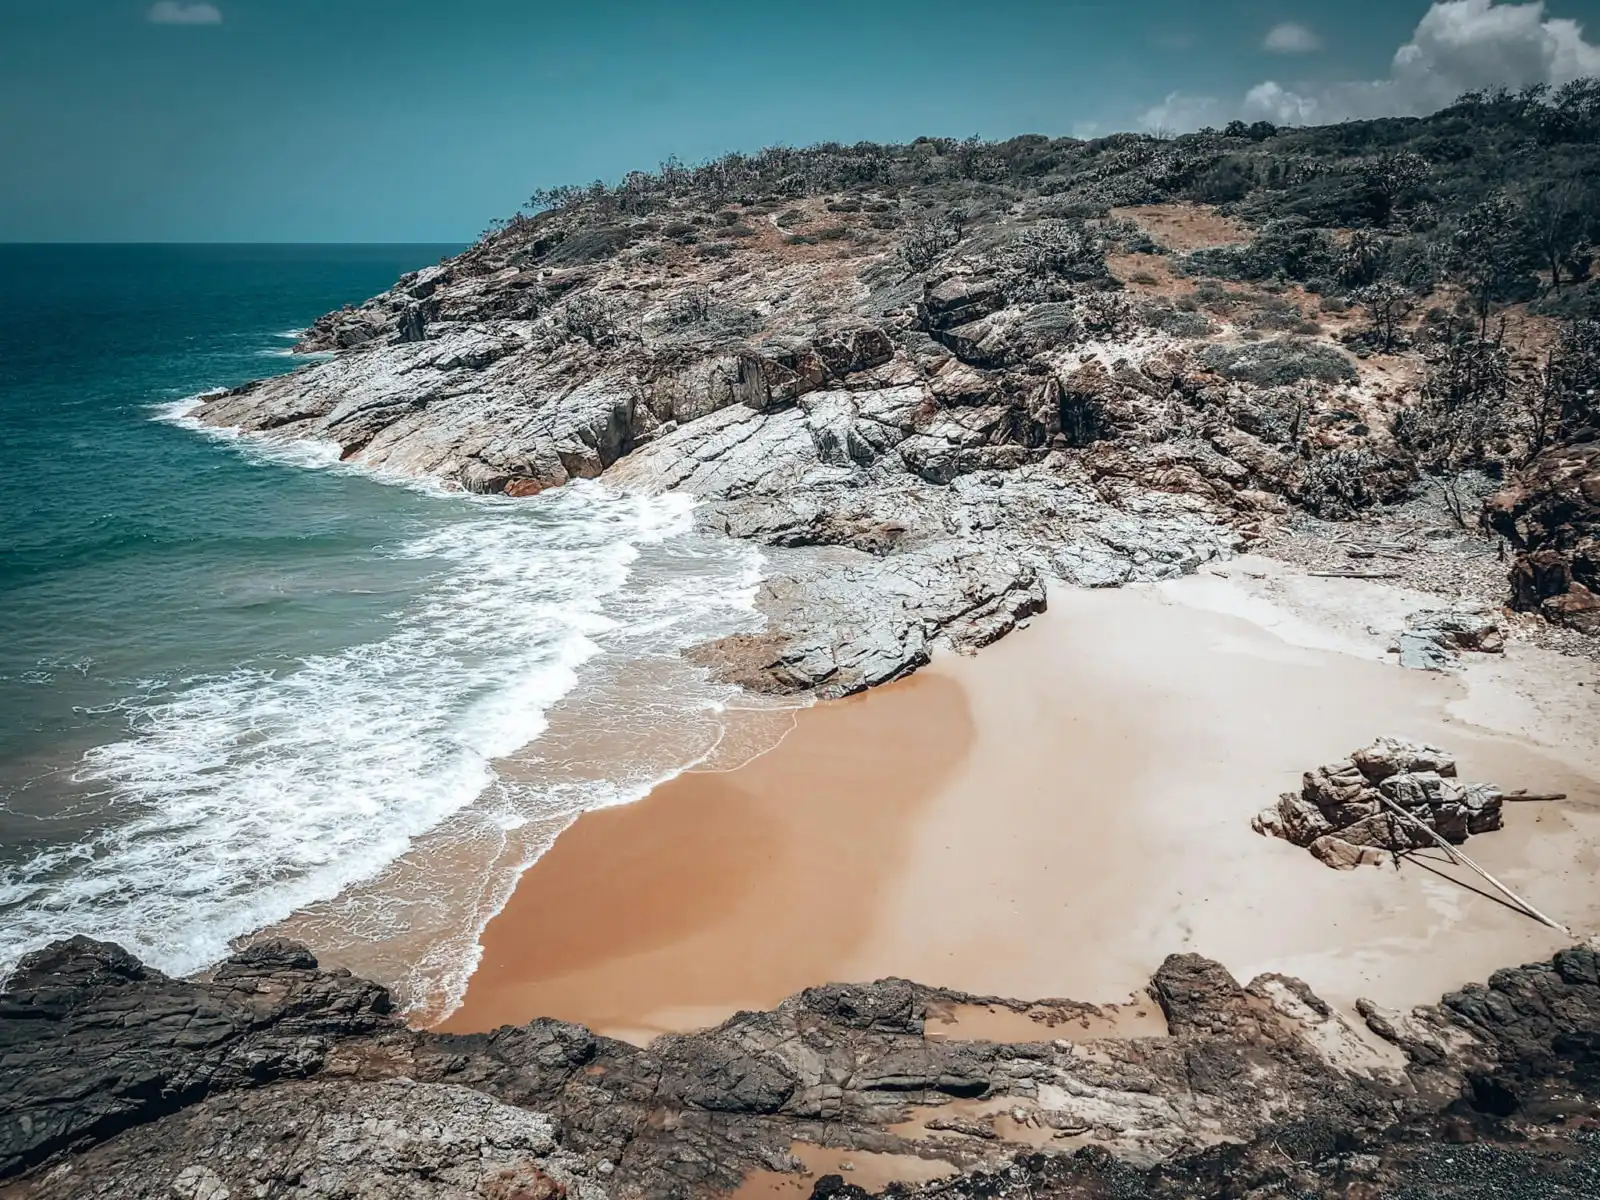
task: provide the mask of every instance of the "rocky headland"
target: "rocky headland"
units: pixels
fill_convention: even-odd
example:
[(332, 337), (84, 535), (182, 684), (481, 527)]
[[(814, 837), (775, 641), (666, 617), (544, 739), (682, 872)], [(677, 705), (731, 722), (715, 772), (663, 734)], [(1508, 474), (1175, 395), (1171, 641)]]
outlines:
[[(702, 527), (762, 546), (764, 630), (696, 649), (697, 661), (750, 689), (836, 697), (895, 679), (926, 663), (935, 646), (983, 647), (1044, 607), (1047, 579), (1089, 589), (1166, 579), (1248, 546), (1319, 574), (1398, 580), (1450, 603), (1402, 638), (1401, 661), (1436, 668), (1507, 636), (1594, 652), (1597, 314), (1576, 236), (1541, 289), (1532, 260), (1478, 271), (1514, 217), (1503, 189), (1597, 154), (1600, 105), (1586, 92), (1513, 105), (1478, 96), (1431, 118), (1294, 131), (1242, 126), (1171, 140), (1130, 136), (776, 150), (549, 194), (454, 259), (405, 277), (386, 294), (318, 319), (299, 346), (322, 361), (201, 401), (195, 418), (254, 436), (332, 442), (347, 462), (519, 499), (589, 478), (626, 490), (691, 492)], [(1188, 953), (1167, 958), (1148, 988), (1167, 1032), (1136, 1036), (1090, 1005), (973, 996), (900, 981), (814, 987), (767, 1011), (637, 1047), (552, 1019), (462, 1036), (408, 1029), (381, 986), (319, 967), (304, 947), (276, 940), (244, 950), (199, 980), (170, 980), (115, 947), (74, 938), (25, 959), (0, 996), (0, 1172), (2, 1196), (673, 1198), (759, 1190), (801, 1167), (800, 1147), (931, 1161), (952, 1177), (895, 1190), (949, 1197), (1580, 1195), (1594, 1192), (1600, 963), (1578, 946), (1403, 1014), (1363, 1001), (1359, 1027), (1294, 978), (1266, 974), (1243, 987), (1218, 964)], [(1014, 1042), (930, 1036), (929, 1016), (974, 1005), (1035, 1022), (1039, 1036)], [(1352, 763), (1318, 777), (1362, 801), (1373, 780)], [(815, 1195), (863, 1193), (829, 1173)]]
[[(1494, 597), (1580, 628), (1589, 624), (1595, 511), (1591, 408), (1600, 355), (1595, 321), (1511, 307), (1495, 331), (1457, 315), (1520, 296), (1509, 284), (1484, 294), (1471, 271), (1474, 207), (1430, 146), (1460, 113), (1399, 125), (1376, 124), (1340, 126), (1342, 142), (1307, 131), (1205, 133), (1167, 143), (1127, 137), (776, 150), (535, 197), (538, 213), (500, 224), (461, 256), (407, 276), (387, 293), (317, 320), (299, 346), (329, 359), (204, 401), (198, 420), (265, 436), (324, 440), (351, 462), (517, 498), (590, 477), (623, 489), (693, 493), (703, 526), (765, 547), (767, 633), (708, 650), (707, 659), (750, 687), (839, 696), (916, 668), (937, 639), (967, 649), (995, 639), (1044, 604), (1043, 577), (1091, 587), (1164, 578), (1310, 520), (1379, 526), (1419, 488), (1444, 496), (1421, 556), (1442, 593), (1461, 590), (1449, 560), (1470, 557), (1479, 500), (1527, 463), (1483, 518), (1515, 548), (1514, 581), (1492, 583)], [(1511, 138), (1527, 116), (1468, 114), (1498, 138)], [(1209, 203), (1219, 170), (1238, 176), (1228, 204)], [(1572, 146), (1550, 144), (1534, 152), (1541, 170)]]

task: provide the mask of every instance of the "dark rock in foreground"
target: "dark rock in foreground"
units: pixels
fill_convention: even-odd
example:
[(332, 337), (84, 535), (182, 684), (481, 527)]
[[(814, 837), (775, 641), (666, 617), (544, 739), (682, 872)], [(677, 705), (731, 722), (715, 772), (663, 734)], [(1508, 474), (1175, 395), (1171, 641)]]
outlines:
[[(1393, 1047), (1386, 1057), (1297, 980), (1267, 975), (1242, 988), (1217, 964), (1191, 954), (1169, 958), (1151, 982), (1171, 1033), (1165, 1037), (1069, 1039), (1095, 1010), (1066, 1001), (996, 1002), (1039, 1020), (1040, 1040), (1014, 1045), (929, 1039), (928, 1017), (980, 999), (898, 980), (810, 989), (766, 1013), (741, 1013), (716, 1029), (634, 1047), (549, 1019), (469, 1037), (411, 1031), (391, 1011), (383, 988), (319, 968), (303, 947), (268, 942), (225, 961), (207, 981), (168, 980), (113, 946), (73, 938), (27, 959), (0, 1000), (0, 1175), (32, 1174), (14, 1186), (29, 1197), (409, 1196), (516, 1198), (707, 1195), (730, 1192), (752, 1169), (795, 1170), (791, 1142), (932, 1157), (978, 1173), (923, 1188), (952, 1195), (1243, 1195), (1246, 1181), (1321, 1180), (1335, 1158), (1343, 1179), (1385, 1179), (1409, 1162), (1421, 1171), (1428, 1153), (1409, 1143), (1418, 1130), (1509, 1144), (1527, 1123), (1592, 1117), (1600, 1027), (1600, 962), (1591, 950), (1565, 950), (1551, 962), (1506, 971), (1407, 1015), (1361, 1005), (1367, 1024)], [(994, 1118), (1002, 1111), (1062, 1150), (1043, 1154), (1008, 1140)], [(903, 1122), (921, 1114), (927, 1134), (908, 1134)]]

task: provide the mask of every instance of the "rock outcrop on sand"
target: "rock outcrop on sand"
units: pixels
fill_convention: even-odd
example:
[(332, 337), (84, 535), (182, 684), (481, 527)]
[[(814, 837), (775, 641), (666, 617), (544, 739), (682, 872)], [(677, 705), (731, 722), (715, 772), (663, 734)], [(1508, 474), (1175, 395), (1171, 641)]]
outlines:
[[(1295, 980), (1269, 974), (1242, 988), (1219, 965), (1194, 955), (1171, 956), (1150, 982), (1168, 1036), (1073, 1036), (1097, 1010), (1061, 1000), (1011, 1007), (1048, 1018), (1035, 1041), (1009, 1045), (929, 1039), (929, 1013), (981, 999), (897, 980), (812, 988), (767, 1013), (743, 1013), (704, 1033), (662, 1037), (645, 1050), (550, 1020), (468, 1037), (411, 1031), (389, 1010), (383, 988), (319, 968), (304, 949), (278, 941), (243, 952), (197, 983), (166, 979), (112, 946), (75, 938), (28, 958), (0, 1001), (0, 1177), (25, 1176), (8, 1194), (42, 1198), (296, 1195), (306, 1197), (686, 1197), (730, 1192), (750, 1171), (793, 1171), (792, 1142), (916, 1155), (1017, 1180), (1016, 1171), (1142, 1181), (1157, 1194), (1207, 1194), (1218, 1170), (1239, 1179), (1343, 1167), (1372, 1174), (1413, 1129), (1455, 1120), (1458, 1138), (1506, 1134), (1505, 1118), (1593, 1111), (1592, 1031), (1600, 1027), (1600, 962), (1590, 950), (1565, 950), (1550, 962), (1507, 971), (1406, 1015), (1362, 1004), (1372, 1041)], [(1037, 1132), (1031, 1147), (1006, 1141), (997, 1113)], [(1377, 1147), (1364, 1167), (1348, 1160), (1359, 1147)], [(1034, 1157), (1040, 1138), (1060, 1154)]]
[(1489, 612), (1462, 610), (1425, 610), (1410, 615), (1395, 648), (1401, 666), (1409, 669), (1443, 671), (1455, 666), (1461, 652), (1495, 654), (1504, 652), (1504, 636), (1496, 617)]
[(1490, 499), (1483, 514), (1487, 525), (1510, 542), (1517, 552), (1511, 573), (1512, 603), (1519, 609), (1540, 612), (1551, 619), (1587, 633), (1600, 634), (1600, 442), (1588, 442), (1546, 450), (1516, 476), (1510, 485)]
[(1459, 782), (1455, 758), (1435, 747), (1385, 736), (1347, 758), (1305, 773), (1299, 793), (1284, 793), (1275, 805), (1263, 810), (1251, 823), (1258, 833), (1282, 838), (1305, 848), (1326, 865), (1340, 870), (1390, 861), (1393, 855), (1438, 845), (1419, 824), (1453, 845), (1465, 842), (1469, 836), (1501, 829), (1504, 793), (1492, 784)]

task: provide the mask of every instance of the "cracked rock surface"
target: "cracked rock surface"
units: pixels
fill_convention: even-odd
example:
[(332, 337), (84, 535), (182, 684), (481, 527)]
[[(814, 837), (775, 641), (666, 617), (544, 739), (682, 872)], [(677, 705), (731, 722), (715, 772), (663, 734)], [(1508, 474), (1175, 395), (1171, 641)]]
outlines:
[(1364, 865), (1382, 865), (1394, 855), (1437, 845), (1419, 824), (1454, 845), (1463, 843), (1471, 836), (1501, 829), (1504, 793), (1492, 784), (1460, 782), (1454, 757), (1438, 748), (1387, 736), (1343, 759), (1306, 773), (1299, 793), (1286, 793), (1252, 820), (1255, 831), (1303, 846), (1327, 866), (1342, 870)]
[[(1073, 1038), (1074, 1024), (1100, 1011), (1068, 1001), (1019, 1002), (969, 996), (899, 980), (811, 988), (767, 1013), (743, 1013), (706, 1032), (662, 1037), (645, 1050), (549, 1019), (472, 1036), (411, 1031), (387, 1009), (383, 988), (318, 968), (303, 948), (277, 941), (229, 958), (207, 981), (171, 981), (107, 945), (73, 938), (30, 957), (0, 999), (0, 1108), (10, 1194), (61, 1199), (97, 1196), (482, 1196), (490, 1200), (723, 1195), (754, 1170), (796, 1171), (793, 1142), (931, 1157), (974, 1172), (1014, 1171), (1033, 1151), (1006, 1139), (994, 1114), (1017, 1114), (1072, 1167), (1102, 1177), (1203, 1170), (1221, 1147), (1248, 1158), (1265, 1139), (1335, 1145), (1391, 1138), (1396, 1130), (1455, 1111), (1581, 1107), (1594, 1081), (1591, 1042), (1600, 1023), (1600, 961), (1578, 948), (1447, 995), (1439, 1005), (1400, 1014), (1363, 1002), (1364, 1035), (1296, 979), (1268, 974), (1243, 987), (1217, 964), (1193, 954), (1169, 957), (1150, 983), (1169, 1030), (1167, 1036)], [(1040, 1023), (1038, 1040), (1014, 1044), (928, 1038), (929, 1015), (966, 1002), (1008, 1006)], [(931, 1116), (916, 1133), (905, 1122)]]

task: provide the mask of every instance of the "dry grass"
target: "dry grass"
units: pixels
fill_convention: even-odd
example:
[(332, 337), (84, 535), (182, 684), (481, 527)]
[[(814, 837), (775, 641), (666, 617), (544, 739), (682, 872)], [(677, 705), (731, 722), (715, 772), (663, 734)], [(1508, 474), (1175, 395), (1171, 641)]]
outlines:
[(1162, 204), (1116, 208), (1112, 210), (1112, 216), (1136, 223), (1162, 245), (1173, 251), (1184, 252), (1212, 247), (1245, 244), (1251, 240), (1251, 233), (1242, 224), (1219, 214), (1213, 206), (1196, 204)]

